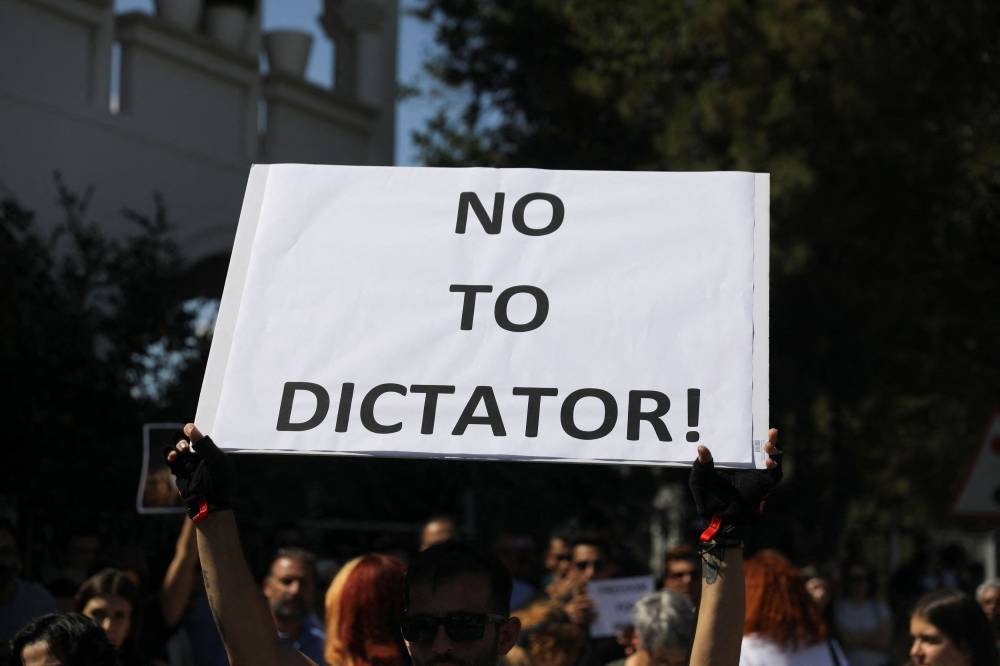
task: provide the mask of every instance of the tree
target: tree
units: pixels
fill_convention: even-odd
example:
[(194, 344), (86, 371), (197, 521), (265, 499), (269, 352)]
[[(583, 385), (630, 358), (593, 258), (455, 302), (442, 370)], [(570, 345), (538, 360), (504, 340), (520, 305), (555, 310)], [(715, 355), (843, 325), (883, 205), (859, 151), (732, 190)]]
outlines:
[(607, 3), (593, 0), (425, 0), (417, 14), (435, 23), (441, 51), (427, 66), (441, 86), (461, 91), (466, 101), (460, 110), (444, 109), (415, 138), (430, 165), (480, 165), (561, 168), (766, 171), (772, 173), (772, 418), (792, 447), (788, 511), (812, 517), (805, 540), (828, 552), (846, 521), (857, 526), (914, 525), (943, 518), (956, 483), (996, 397), (1000, 331), (996, 269), (1000, 262), (1000, 44), (1000, 5), (980, 1), (952, 4), (913, 0), (877, 4), (826, 0)]
[(0, 279), (6, 324), (0, 333), (0, 362), (9, 385), (5, 393), (3, 434), (6, 439), (2, 486), (16, 502), (19, 515), (28, 522), (45, 516), (52, 526), (125, 525), (134, 514), (134, 496), (141, 459), (141, 424), (181, 410), (192, 413), (197, 382), (188, 377), (202, 370), (209, 338), (195, 331), (189, 296), (180, 288), (186, 267), (172, 238), (162, 201), (156, 196), (152, 216), (130, 211), (122, 213), (134, 223), (137, 234), (120, 240), (107, 237), (87, 213), (89, 194), (74, 195), (56, 174), (56, 183), (64, 219), (43, 225), (53, 231), (45, 236), (37, 229), (33, 214), (11, 198), (0, 200)]

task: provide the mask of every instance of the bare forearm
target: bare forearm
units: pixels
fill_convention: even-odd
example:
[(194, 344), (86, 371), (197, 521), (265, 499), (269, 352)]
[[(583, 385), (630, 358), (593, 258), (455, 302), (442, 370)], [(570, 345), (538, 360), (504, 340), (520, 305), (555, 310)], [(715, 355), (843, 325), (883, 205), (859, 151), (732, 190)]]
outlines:
[(725, 549), (722, 557), (709, 553), (704, 556), (701, 601), (699, 606), (696, 632), (690, 662), (691, 666), (737, 666), (739, 662), (744, 620), (744, 583), (742, 549), (734, 547)]
[(160, 606), (165, 620), (168, 626), (174, 626), (179, 622), (190, 598), (193, 587), (196, 565), (198, 561), (196, 537), (193, 524), (189, 519), (185, 518), (175, 549), (175, 555), (168, 568), (160, 592)]
[(299, 653), (279, 642), (273, 620), (262, 593), (251, 575), (240, 546), (234, 514), (229, 510), (208, 515), (198, 526), (198, 548), (207, 596), (217, 625), (233, 666), (311, 663)]

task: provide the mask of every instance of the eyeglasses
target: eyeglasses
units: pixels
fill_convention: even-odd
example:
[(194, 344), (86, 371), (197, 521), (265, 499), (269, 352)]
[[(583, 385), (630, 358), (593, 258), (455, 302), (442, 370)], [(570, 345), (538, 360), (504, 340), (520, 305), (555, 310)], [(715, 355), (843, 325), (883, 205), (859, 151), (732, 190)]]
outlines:
[(428, 643), (434, 640), (439, 626), (443, 625), (445, 632), (449, 639), (455, 642), (468, 642), (482, 639), (484, 635), (487, 624), (492, 623), (498, 624), (507, 621), (508, 617), (499, 614), (455, 612), (442, 617), (430, 615), (408, 615), (403, 617), (401, 621), (401, 629), (404, 639), (413, 643)]
[(587, 569), (592, 567), (595, 573), (600, 572), (607, 566), (605, 561), (599, 559), (597, 560), (582, 560), (574, 562), (576, 569), (580, 571), (586, 571)]

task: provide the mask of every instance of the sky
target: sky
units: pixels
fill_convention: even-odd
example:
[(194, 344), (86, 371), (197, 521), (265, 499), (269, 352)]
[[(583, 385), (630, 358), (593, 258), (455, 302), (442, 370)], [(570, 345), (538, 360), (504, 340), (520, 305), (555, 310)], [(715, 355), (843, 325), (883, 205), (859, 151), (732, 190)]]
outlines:
[[(321, 28), (317, 19), (322, 12), (323, 0), (262, 0), (262, 31), (292, 27), (306, 30), (313, 34), (313, 43), (305, 79), (325, 87), (331, 86), (333, 77), (333, 45)], [(424, 88), (430, 79), (422, 73), (422, 62), (434, 51), (433, 27), (411, 16), (407, 10), (415, 4), (415, 0), (400, 0), (400, 14), (399, 46), (397, 54), (397, 80), (403, 85)], [(397, 105), (396, 141), (396, 163), (400, 165), (417, 165), (419, 161), (410, 136), (433, 112), (436, 104), (430, 98), (418, 96)], [(154, 10), (154, 0), (115, 0), (115, 12), (139, 11), (151, 14)]]

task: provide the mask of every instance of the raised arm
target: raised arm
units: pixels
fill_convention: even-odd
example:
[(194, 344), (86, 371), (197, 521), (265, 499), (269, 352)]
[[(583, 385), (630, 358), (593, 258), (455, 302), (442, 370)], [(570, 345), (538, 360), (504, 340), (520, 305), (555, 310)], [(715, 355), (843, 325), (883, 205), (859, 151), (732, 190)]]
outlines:
[(315, 663), (279, 640), (272, 616), (261, 591), (251, 575), (241, 548), (234, 514), (229, 508), (228, 498), (230, 474), (224, 452), (220, 450), (192, 424), (186, 424), (184, 431), (191, 443), (182, 440), (167, 456), (168, 463), (178, 478), (178, 486), (196, 526), (198, 547), (206, 593), (217, 625), (232, 666), (301, 666)]
[(167, 626), (174, 627), (179, 623), (190, 599), (194, 584), (195, 571), (198, 561), (196, 537), (193, 523), (189, 520), (185, 519), (175, 547), (175, 554), (167, 569), (159, 595), (160, 607)]
[(709, 450), (702, 446), (692, 469), (690, 485), (700, 515), (710, 520), (709, 525), (702, 535), (702, 591), (695, 636), (690, 662), (690, 666), (739, 666), (745, 611), (745, 598), (742, 543), (752, 513), (756, 512), (765, 496), (781, 479), (781, 452), (776, 443), (777, 431), (771, 428), (765, 448), (768, 458), (765, 470), (743, 470), (721, 473), (716, 471)]
[(704, 553), (702, 565), (702, 589), (695, 635), (690, 662), (691, 666), (722, 666), (735, 665), (739, 663), (744, 621), (745, 598), (742, 548), (733, 547), (717, 552)]

